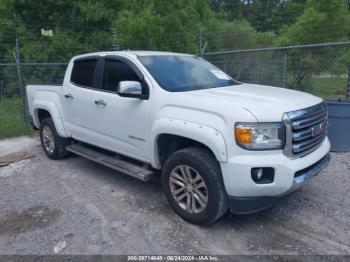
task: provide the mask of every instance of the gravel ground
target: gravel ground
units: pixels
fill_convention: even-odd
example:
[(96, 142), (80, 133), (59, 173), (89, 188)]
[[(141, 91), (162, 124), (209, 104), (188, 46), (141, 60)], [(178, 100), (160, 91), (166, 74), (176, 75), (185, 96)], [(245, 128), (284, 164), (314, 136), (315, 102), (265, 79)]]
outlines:
[(24, 148), (36, 154), (35, 158), (19, 162), (0, 169), (0, 254), (54, 254), (55, 251), (61, 254), (210, 254), (218, 255), (231, 254), (350, 254), (350, 170), (350, 153), (342, 153), (332, 154), (332, 161), (328, 167), (309, 183), (273, 208), (256, 214), (240, 216), (227, 214), (211, 227), (199, 227), (186, 223), (172, 211), (163, 194), (158, 179), (144, 183), (77, 156), (59, 161), (49, 160), (44, 154), (39, 144), (38, 138), (28, 138), (24, 137), (0, 141), (0, 155)]

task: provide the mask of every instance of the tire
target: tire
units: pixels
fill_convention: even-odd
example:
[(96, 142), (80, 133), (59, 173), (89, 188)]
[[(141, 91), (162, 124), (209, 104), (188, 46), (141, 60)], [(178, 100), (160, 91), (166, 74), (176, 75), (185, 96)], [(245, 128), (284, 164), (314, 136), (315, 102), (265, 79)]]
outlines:
[[(192, 147), (179, 150), (171, 155), (166, 161), (163, 167), (162, 174), (162, 186), (166, 196), (170, 204), (177, 214), (190, 223), (201, 225), (208, 225), (214, 222), (224, 214), (227, 210), (227, 197), (222, 178), (221, 170), (218, 162), (212, 154), (208, 150), (198, 147)], [(180, 178), (183, 175), (192, 177), (187, 182)], [(193, 199), (197, 202), (193, 204)], [(180, 181), (182, 184), (177, 183)]]
[[(56, 160), (68, 157), (71, 153), (66, 150), (66, 146), (72, 141), (68, 138), (64, 138), (59, 136), (57, 132), (53, 122), (51, 118), (46, 118), (42, 120), (40, 128), (40, 138), (42, 147), (47, 156), (51, 159), (55, 159)], [(48, 141), (50, 141), (51, 141), (52, 139), (53, 143), (49, 145), (48, 146)], [(51, 138), (48, 140), (47, 141), (47, 137)]]

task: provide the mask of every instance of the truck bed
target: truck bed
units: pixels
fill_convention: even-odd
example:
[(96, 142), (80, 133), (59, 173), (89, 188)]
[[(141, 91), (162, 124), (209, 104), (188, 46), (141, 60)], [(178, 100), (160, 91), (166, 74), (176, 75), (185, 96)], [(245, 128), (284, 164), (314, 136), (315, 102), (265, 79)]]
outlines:
[(32, 122), (34, 115), (34, 109), (33, 105), (34, 101), (41, 100), (52, 101), (52, 102), (56, 101), (59, 105), (60, 104), (59, 97), (59, 93), (60, 95), (62, 89), (62, 85), (27, 85), (26, 88), (27, 99), (28, 105), (28, 111)]

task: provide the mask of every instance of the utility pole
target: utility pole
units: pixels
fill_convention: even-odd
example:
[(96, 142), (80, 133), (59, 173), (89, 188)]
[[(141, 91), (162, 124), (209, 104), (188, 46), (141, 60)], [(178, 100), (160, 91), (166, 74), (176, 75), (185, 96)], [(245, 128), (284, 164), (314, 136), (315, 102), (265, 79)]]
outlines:
[(114, 51), (115, 51), (119, 50), (119, 46), (117, 42), (117, 30), (114, 28), (112, 28), (112, 47)]
[(199, 55), (202, 56), (202, 29), (200, 26), (199, 31)]
[[(19, 47), (19, 43), (18, 38), (16, 38), (15, 47), (15, 57), (17, 70), (18, 78), (18, 82), (20, 90), (22, 90), (22, 80), (21, 75), (20, 60)], [(21, 93), (23, 92), (21, 91), (20, 91)]]
[(199, 56), (202, 57), (203, 57), (205, 50), (207, 46), (207, 40), (204, 44), (203, 46), (202, 28), (199, 28)]

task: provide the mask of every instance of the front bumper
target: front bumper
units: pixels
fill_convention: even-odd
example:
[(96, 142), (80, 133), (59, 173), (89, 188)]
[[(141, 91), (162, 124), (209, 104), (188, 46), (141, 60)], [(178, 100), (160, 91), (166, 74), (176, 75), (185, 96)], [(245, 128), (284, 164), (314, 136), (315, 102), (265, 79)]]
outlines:
[[(294, 180), (296, 174), (300, 171), (305, 170), (321, 160), (329, 153), (330, 145), (327, 137), (322, 144), (313, 152), (303, 157), (292, 159), (284, 155), (282, 151), (260, 152), (240, 152), (229, 158), (227, 162), (220, 162), (225, 187), (227, 195), (242, 198), (248, 197), (277, 196), (289, 193), (293, 188), (298, 186)], [(258, 184), (253, 181), (251, 175), (252, 168), (256, 168), (259, 167), (270, 167), (274, 169), (274, 179), (272, 183), (264, 184)]]
[(276, 204), (282, 199), (286, 196), (293, 192), (301, 186), (307, 182), (316, 175), (329, 164), (330, 160), (330, 154), (328, 154), (317, 162), (311, 166), (302, 170), (298, 171), (295, 175), (292, 186), (289, 190), (282, 194), (277, 196), (271, 196), (249, 197), (237, 197), (229, 196), (228, 201), (229, 207), (232, 213), (237, 214), (245, 214), (257, 212), (271, 207)]

